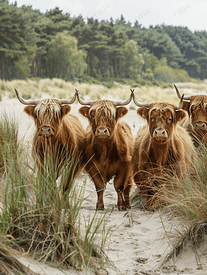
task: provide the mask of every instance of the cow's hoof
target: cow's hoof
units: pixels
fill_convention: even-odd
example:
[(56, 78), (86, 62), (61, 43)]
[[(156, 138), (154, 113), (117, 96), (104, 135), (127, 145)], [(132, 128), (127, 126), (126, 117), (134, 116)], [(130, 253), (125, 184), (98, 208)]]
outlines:
[(118, 210), (121, 211), (122, 210), (122, 206), (121, 205), (117, 205)]
[(104, 206), (97, 206), (96, 208), (96, 212), (97, 211), (101, 210), (104, 211)]
[(127, 211), (131, 210), (131, 207), (122, 206), (121, 209), (123, 211)]

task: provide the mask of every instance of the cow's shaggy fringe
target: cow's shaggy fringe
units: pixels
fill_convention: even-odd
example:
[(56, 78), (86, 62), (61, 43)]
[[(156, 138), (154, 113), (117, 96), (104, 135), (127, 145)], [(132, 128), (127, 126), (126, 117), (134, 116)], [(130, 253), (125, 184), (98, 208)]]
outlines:
[(63, 170), (61, 180), (58, 188), (56, 181), (56, 173), (54, 169), (52, 161), (46, 164), (44, 176), (35, 169), (28, 171), (22, 160), (22, 155), (17, 145), (15, 149), (15, 157), (13, 157), (14, 148), (7, 142), (8, 153), (4, 161), (5, 172), (0, 184), (4, 186), (3, 207), (0, 216), (0, 234), (4, 236), (8, 236), (14, 248), (21, 248), (26, 253), (44, 262), (49, 262), (59, 267), (68, 266), (72, 266), (78, 269), (87, 268), (95, 269), (98, 273), (99, 268), (104, 268), (106, 257), (103, 251), (105, 236), (99, 240), (101, 243), (97, 245), (96, 233), (104, 222), (105, 214), (99, 218), (94, 213), (94, 217), (86, 224), (86, 233), (81, 223), (80, 210), (84, 197), (84, 187), (77, 189), (71, 181), (69, 190), (63, 192), (65, 184), (67, 180), (67, 175), (73, 165), (73, 159), (68, 160)]
[(166, 229), (166, 235), (173, 248), (169, 255), (164, 259), (163, 263), (167, 262), (171, 259), (175, 260), (183, 250), (183, 248), (187, 248), (192, 249), (195, 253), (199, 268), (199, 260), (197, 251), (201, 244), (204, 245), (205, 237), (207, 234), (207, 175), (207, 148), (202, 143), (198, 149), (198, 154), (195, 162), (193, 171), (190, 171), (183, 176), (182, 181), (175, 177), (172, 178), (170, 185), (163, 185), (160, 194), (161, 201), (166, 205), (165, 210), (165, 214), (169, 215), (169, 224), (167, 225), (163, 223), (163, 226), (170, 229)]

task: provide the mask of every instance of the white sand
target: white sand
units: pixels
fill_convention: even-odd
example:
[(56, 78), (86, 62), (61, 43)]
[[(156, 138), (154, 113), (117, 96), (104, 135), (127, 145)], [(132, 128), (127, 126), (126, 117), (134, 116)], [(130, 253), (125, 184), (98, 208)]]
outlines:
[[(104, 194), (105, 209), (109, 209), (105, 221), (106, 227), (111, 233), (106, 245), (105, 252), (114, 264), (115, 268), (111, 267), (107, 268), (109, 275), (135, 275), (170, 274), (174, 275), (183, 274), (207, 275), (207, 248), (201, 247), (199, 260), (200, 265), (198, 265), (198, 258), (196, 261), (195, 253), (189, 248), (184, 250), (176, 261), (171, 261), (166, 268), (160, 268), (161, 264), (172, 248), (168, 242), (162, 221), (167, 228), (169, 228), (166, 217), (162, 216), (159, 212), (152, 213), (147, 211), (141, 210), (136, 205), (132, 205), (132, 209), (128, 212), (124, 211), (118, 211), (116, 207), (117, 196), (112, 184), (108, 184)], [(27, 141), (32, 142), (32, 137), (34, 130), (34, 126), (33, 119), (23, 112), (24, 107), (16, 98), (11, 100), (5, 99), (0, 104), (0, 110), (6, 110), (19, 121), (20, 138), (25, 137)], [(64, 274), (70, 274), (79, 275), (86, 274), (85, 271), (77, 271), (73, 268), (69, 268), (62, 271), (59, 270), (33, 260), (26, 256), (19, 258), (23, 263), (39, 274), (55, 275)], [(86, 219), (89, 215), (93, 216), (95, 212), (96, 198), (96, 194), (93, 182), (88, 178), (86, 184), (86, 199), (83, 203), (81, 210), (82, 214)], [(132, 129), (134, 136), (139, 127), (143, 124), (143, 120), (138, 118), (135, 110), (131, 110), (123, 119), (128, 122)], [(84, 126), (87, 127), (87, 120), (78, 114), (79, 104), (73, 104), (71, 112), (79, 117)], [(81, 186), (85, 179), (85, 175), (84, 178), (78, 178), (76, 184)], [(103, 215), (104, 211), (99, 211), (97, 215)], [(100, 229), (99, 235), (102, 236), (102, 232)], [(87, 274), (91, 274), (89, 271)]]

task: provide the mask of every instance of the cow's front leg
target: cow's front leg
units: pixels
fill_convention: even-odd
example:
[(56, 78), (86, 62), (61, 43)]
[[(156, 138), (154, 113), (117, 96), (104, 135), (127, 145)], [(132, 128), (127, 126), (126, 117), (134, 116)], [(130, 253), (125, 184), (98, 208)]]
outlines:
[(124, 193), (124, 201), (122, 207), (122, 208), (126, 210), (127, 209), (131, 209), (130, 193), (133, 185), (133, 181), (132, 177), (130, 177), (126, 185), (125, 184), (123, 195)]
[(127, 164), (126, 163), (123, 165), (121, 165), (119, 173), (116, 176), (114, 180), (114, 186), (117, 193), (118, 199), (117, 203), (118, 209), (119, 210), (123, 209), (124, 210), (131, 207), (130, 198), (130, 193), (132, 185), (131, 186), (132, 181), (129, 177), (130, 174), (129, 173), (130, 170)]
[(104, 195), (104, 184), (100, 189), (100, 185), (98, 186), (96, 186), (97, 198), (96, 210), (104, 210), (103, 193)]
[(122, 210), (122, 207), (124, 204), (123, 189), (120, 185), (120, 188), (118, 188), (117, 189), (116, 184), (114, 184), (116, 192), (117, 192), (117, 204), (118, 210)]
[(96, 190), (97, 194), (97, 199), (96, 210), (104, 210), (104, 205), (103, 196), (105, 187), (105, 183), (103, 179), (100, 174), (100, 173), (96, 168), (96, 166), (92, 164), (88, 164), (86, 167), (86, 169), (91, 177), (95, 185)]

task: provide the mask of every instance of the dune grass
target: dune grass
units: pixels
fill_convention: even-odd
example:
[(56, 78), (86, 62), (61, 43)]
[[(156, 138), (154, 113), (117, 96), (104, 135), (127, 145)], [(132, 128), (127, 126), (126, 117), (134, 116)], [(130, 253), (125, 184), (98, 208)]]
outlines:
[[(32, 99), (44, 97), (71, 98), (74, 93), (76, 88), (79, 89), (81, 96), (89, 98), (93, 100), (100, 99), (108, 98), (119, 99), (124, 100), (128, 98), (130, 94), (130, 88), (135, 88), (135, 94), (138, 101), (142, 102), (146, 102), (165, 101), (174, 104), (178, 104), (179, 100), (176, 95), (173, 85), (171, 87), (163, 88), (156, 86), (137, 86), (132, 83), (131, 85), (121, 84), (117, 82), (113, 82), (113, 86), (109, 88), (105, 86), (100, 84), (76, 83), (67, 82), (61, 79), (57, 79), (38, 79), (20, 80), (6, 81), (0, 80), (0, 101), (5, 94), (10, 98), (15, 98), (16, 96), (14, 89), (16, 88), (20, 94), (22, 96), (26, 99)], [(196, 94), (198, 90), (207, 91), (207, 83), (203, 82), (193, 83), (192, 81), (188, 83), (177, 83), (178, 88), (182, 91), (185, 89), (193, 89)]]
[(181, 180), (175, 177), (171, 181), (170, 186), (163, 186), (161, 192), (162, 193), (161, 198), (166, 206), (165, 208), (166, 214), (170, 216), (168, 227), (164, 223), (163, 226), (170, 229), (166, 230), (166, 235), (173, 248), (167, 257), (166, 261), (175, 256), (178, 256), (184, 248), (190, 247), (193, 251), (197, 251), (202, 243), (206, 242), (207, 228), (207, 162), (207, 149), (204, 144), (200, 144), (198, 150), (195, 162), (192, 170), (185, 174)]
[(18, 255), (16, 251), (7, 245), (3, 244), (2, 241), (2, 237), (0, 237), (1, 242), (0, 243), (0, 274), (5, 275), (37, 275), (36, 273), (32, 271), (27, 267), (26, 267), (17, 259)]
[[(181, 253), (185, 250), (188, 249), (194, 252), (198, 267), (200, 268), (201, 257), (206, 259), (205, 249), (207, 242), (207, 145), (201, 143), (194, 153), (194, 160), (192, 160), (192, 165), (186, 173), (180, 179), (166, 169), (163, 174), (156, 177), (153, 175), (149, 176), (149, 180), (148, 184), (151, 188), (152, 194), (149, 198), (148, 202), (143, 201), (144, 208), (151, 211), (160, 211), (160, 216), (163, 227), (165, 231), (165, 237), (169, 242), (171, 249), (167, 256), (164, 258), (159, 266), (160, 268), (169, 263), (172, 265), (171, 259), (176, 262)], [(132, 203), (142, 206), (140, 202), (140, 195), (136, 193), (132, 199)], [(159, 184), (155, 184), (156, 180)]]
[(1, 115), (0, 122), (0, 174), (4, 173), (5, 169), (5, 165), (7, 164), (7, 161), (12, 154), (13, 159), (17, 157), (15, 155), (17, 150), (21, 151), (21, 147), (17, 140), (18, 134), (18, 126), (14, 118), (9, 118), (8, 114), (4, 113)]
[[(78, 269), (91, 269), (96, 270), (97, 274), (99, 269), (104, 268), (107, 259), (103, 251), (104, 244), (106, 240), (105, 232), (97, 241), (96, 234), (103, 225), (106, 214), (98, 217), (96, 211), (92, 218), (83, 226), (80, 215), (81, 206), (84, 199), (84, 185), (81, 189), (74, 185), (74, 180), (71, 182), (70, 187), (67, 191), (63, 191), (67, 178), (68, 173), (74, 166), (74, 160), (69, 158), (62, 170), (62, 174), (58, 188), (56, 181), (56, 172), (54, 169), (52, 161), (45, 163), (44, 176), (34, 167), (31, 171), (27, 168), (32, 165), (27, 165), (22, 161), (24, 150), (17, 140), (18, 131), (15, 123), (11, 123), (5, 115), (1, 121), (0, 136), (4, 142), (0, 142), (0, 156), (3, 164), (0, 184), (2, 189), (1, 195), (2, 207), (0, 215), (0, 234), (5, 237), (4, 239), (10, 240), (9, 245), (26, 253), (43, 262), (48, 262), (58, 267), (72, 266)], [(4, 148), (6, 148), (6, 154)]]

